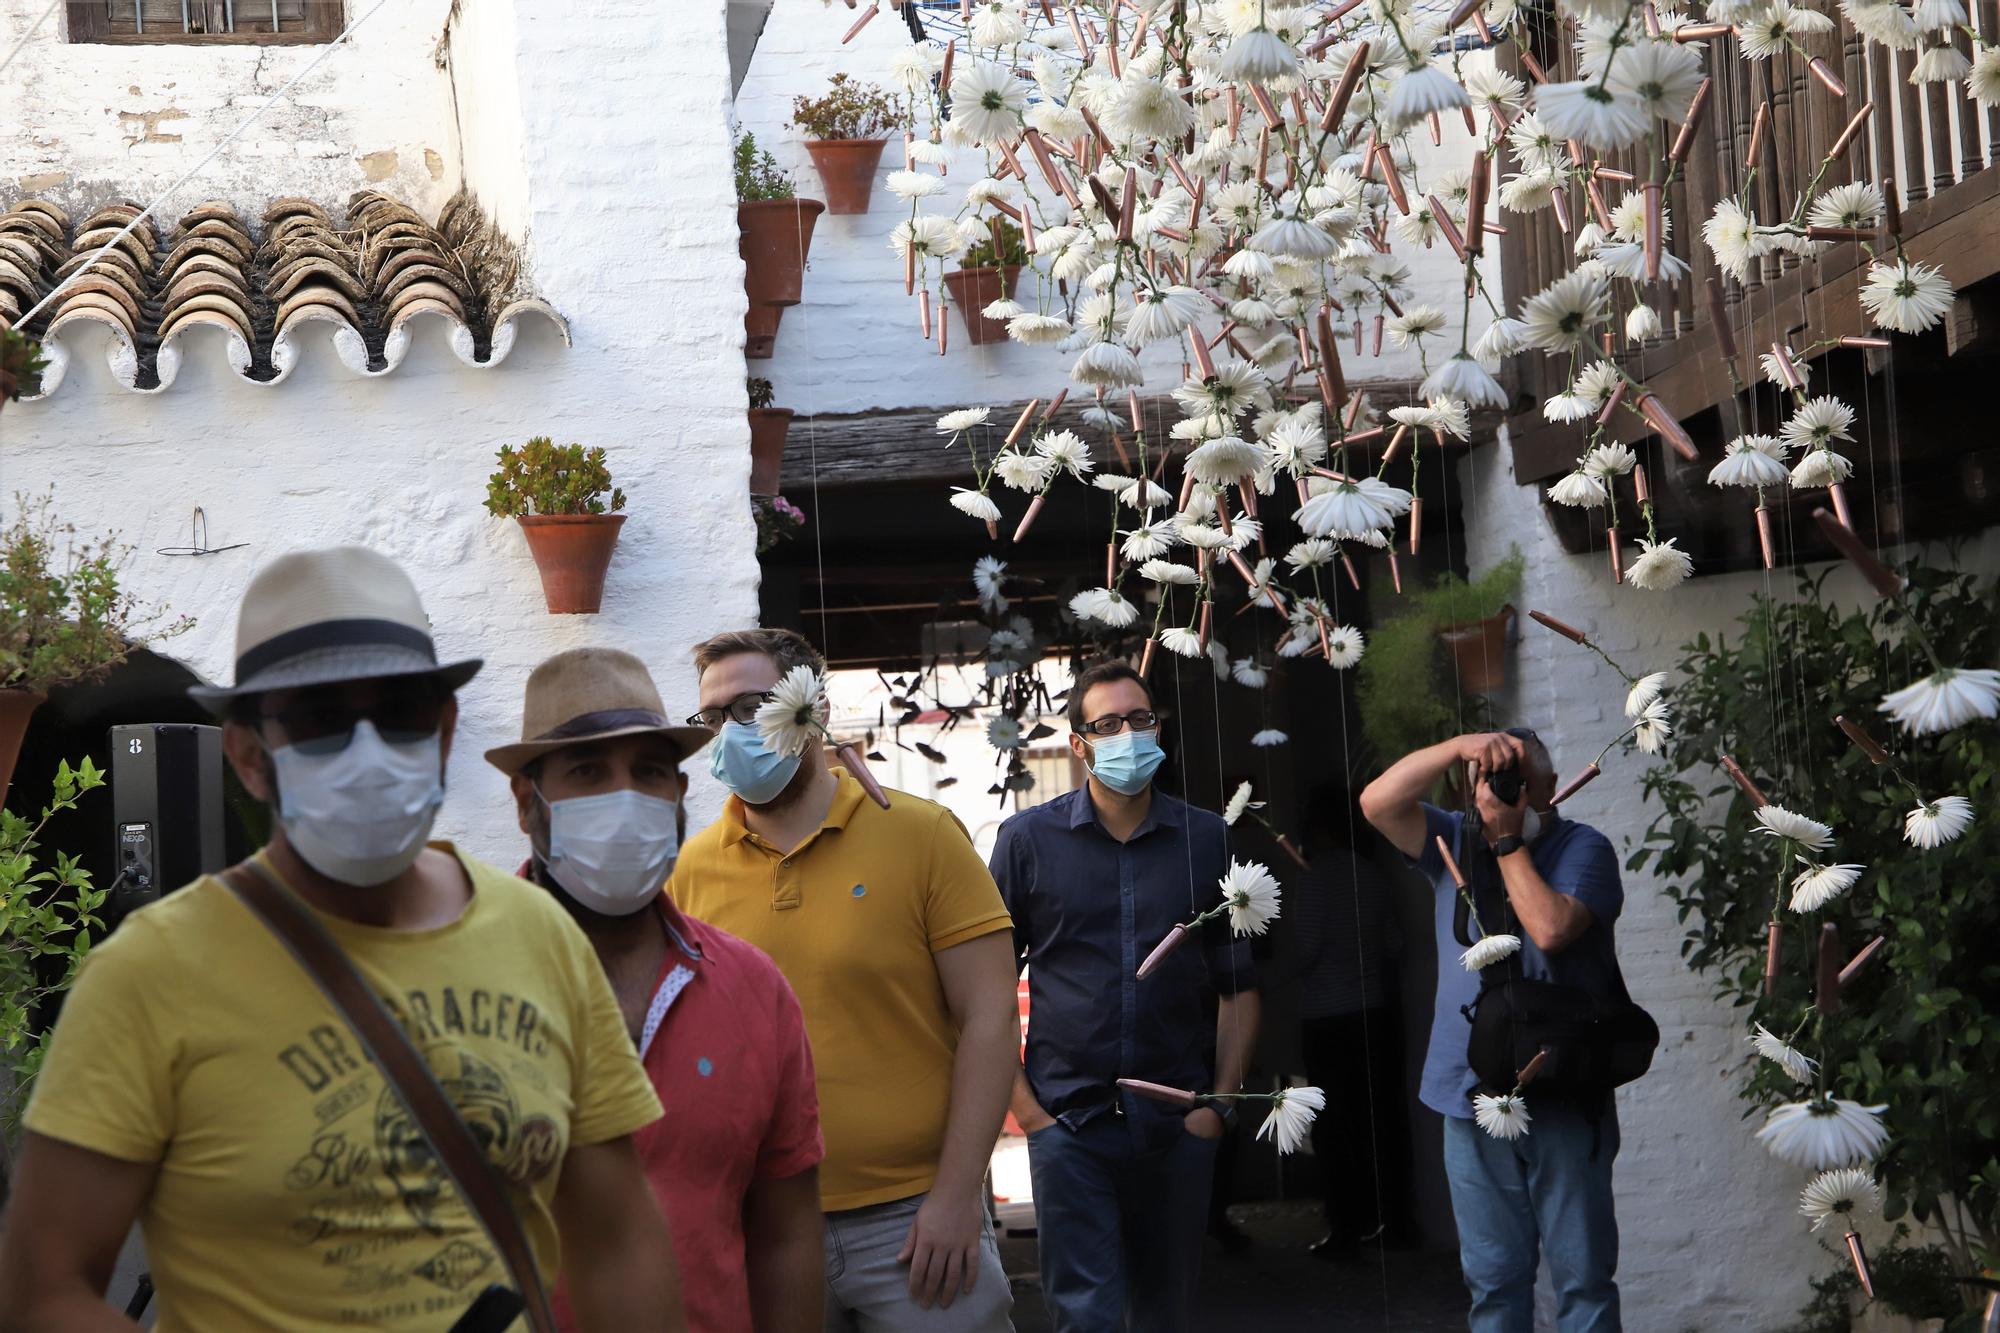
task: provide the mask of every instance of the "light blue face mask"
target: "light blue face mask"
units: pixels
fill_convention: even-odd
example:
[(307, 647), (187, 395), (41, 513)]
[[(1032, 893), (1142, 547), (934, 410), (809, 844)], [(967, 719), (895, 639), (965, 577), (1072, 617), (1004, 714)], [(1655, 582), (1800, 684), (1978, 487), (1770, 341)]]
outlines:
[(1091, 772), (1108, 787), (1122, 795), (1135, 796), (1147, 788), (1165, 758), (1155, 731), (1136, 731), (1128, 729), (1112, 736), (1095, 740), (1091, 747)]
[(776, 798), (792, 780), (802, 761), (802, 754), (786, 756), (771, 749), (756, 726), (731, 721), (725, 723), (709, 750), (711, 774), (748, 805), (764, 805)]

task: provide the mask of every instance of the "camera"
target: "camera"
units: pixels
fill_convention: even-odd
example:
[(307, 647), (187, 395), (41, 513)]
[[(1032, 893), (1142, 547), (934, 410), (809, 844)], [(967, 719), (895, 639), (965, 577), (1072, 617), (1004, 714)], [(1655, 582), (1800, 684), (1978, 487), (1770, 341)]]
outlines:
[(1519, 765), (1510, 765), (1505, 768), (1496, 770), (1487, 775), (1486, 783), (1496, 798), (1504, 804), (1511, 806), (1519, 802), (1523, 787), (1523, 777)]

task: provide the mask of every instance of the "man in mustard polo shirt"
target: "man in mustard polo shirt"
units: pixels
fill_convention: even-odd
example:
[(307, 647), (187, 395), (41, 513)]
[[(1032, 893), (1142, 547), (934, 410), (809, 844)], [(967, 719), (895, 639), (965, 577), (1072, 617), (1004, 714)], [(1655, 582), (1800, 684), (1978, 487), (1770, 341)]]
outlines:
[(1010, 1328), (1011, 1295), (984, 1212), (983, 1183), (1018, 1064), (1018, 1017), (1010, 919), (989, 874), (956, 818), (932, 802), (894, 791), (885, 810), (815, 745), (795, 757), (766, 745), (753, 719), (788, 670), (802, 665), (824, 675), (825, 662), (803, 637), (782, 629), (720, 635), (695, 648), (701, 711), (688, 721), (714, 732), (710, 771), (733, 791), (722, 816), (683, 848), (668, 889), (683, 910), (757, 946), (777, 963), (799, 998), (813, 1051), (826, 1155), (821, 1167), (821, 1203), (826, 1216), (827, 1329), (860, 1333), (997, 1333)]

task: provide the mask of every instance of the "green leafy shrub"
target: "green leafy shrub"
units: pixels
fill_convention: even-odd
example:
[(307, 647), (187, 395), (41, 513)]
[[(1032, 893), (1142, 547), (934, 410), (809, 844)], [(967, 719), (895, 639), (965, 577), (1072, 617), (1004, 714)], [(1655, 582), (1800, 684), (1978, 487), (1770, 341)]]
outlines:
[(794, 537), (806, 522), (806, 514), (782, 496), (752, 496), (753, 514), (757, 532), (756, 553), (762, 555)]
[(758, 377), (748, 377), (746, 383), (750, 408), (755, 409), (770, 408), (774, 401), (774, 387), (769, 379)]
[[(1437, 635), (1440, 629), (1496, 615), (1518, 589), (1525, 562), (1517, 550), (1471, 582), (1447, 571), (1429, 587), (1406, 598), (1399, 612), (1369, 632), (1365, 655), (1358, 668), (1357, 703), (1369, 747), (1385, 762), (1445, 739), (1468, 726), (1483, 725), (1488, 711), (1481, 696), (1462, 695), (1452, 679)], [(1461, 715), (1461, 705), (1470, 703), (1472, 716)]]
[(1021, 229), (1003, 218), (996, 217), (991, 223), (987, 237), (967, 251), (960, 262), (964, 268), (996, 267), (1007, 265), (1025, 265), (1029, 259)]
[(17, 494), (15, 520), (0, 533), (0, 687), (40, 690), (99, 679), (124, 661), (131, 648), (183, 633), (195, 623), (189, 616), (167, 621), (120, 588), (119, 570), (131, 549), (119, 546), (111, 534), (96, 540), (80, 539), (75, 528), (54, 517), (52, 490), (36, 498)]
[(734, 174), (738, 200), (744, 202), (795, 198), (795, 184), (769, 151), (759, 150), (753, 134), (746, 131), (737, 139), (734, 149)]
[(832, 75), (827, 92), (819, 97), (796, 96), (791, 124), (810, 138), (821, 140), (847, 140), (881, 138), (901, 129), (910, 119), (899, 97), (874, 84), (857, 82), (844, 72)]
[[(1883, 1104), (1891, 1142), (1877, 1165), (1888, 1220), (1908, 1216), (1939, 1229), (1960, 1274), (1969, 1274), (2000, 1240), (2000, 977), (1992, 946), (2000, 937), (2000, 895), (1992, 890), (1992, 868), (2000, 859), (2000, 724), (1974, 723), (1912, 744), (1891, 738), (1878, 701), (1930, 668), (1899, 632), (1904, 612), (1889, 601), (1845, 611), (1825, 599), (1822, 576), (1800, 576), (1796, 600), (1757, 596), (1734, 637), (1701, 635), (1687, 645), (1668, 687), (1676, 714), (1676, 733), (1643, 781), (1659, 812), (1628, 864), (1663, 876), (1687, 929), (1680, 948), (1688, 967), (1709, 977), (1718, 996), (1782, 1036), (1806, 1024), (1798, 1046), (1822, 1062), (1828, 1090), (1868, 1105)], [(1779, 840), (1756, 835), (1752, 812), (1715, 765), (1718, 750), (1731, 754), (1771, 800), (1832, 825), (1837, 860), (1868, 867), (1854, 887), (1809, 917), (1781, 910), (1785, 954), (1774, 997), (1762, 993), (1767, 924), (1796, 867), (1779, 865)], [(1910, 611), (1933, 643), (1950, 644), (1965, 662), (1989, 663), (1995, 656), (1996, 580), (1919, 566), (1908, 569)], [(1896, 765), (1927, 801), (1954, 794), (1967, 797), (1978, 814), (1958, 839), (1922, 853), (1903, 840), (1903, 818), (1918, 802), (1887, 767), (1878, 768), (1836, 728), (1838, 714), (1859, 722), (1897, 753)], [(1848, 955), (1879, 934), (1887, 944), (1832, 1017), (1811, 1016), (1813, 950), (1825, 923), (1833, 924)], [(1739, 1093), (1758, 1108), (1797, 1099), (1800, 1090), (1769, 1061), (1745, 1058), (1737, 1080)]]
[(608, 491), (610, 512), (624, 508), (625, 493), (613, 487), (604, 447), (587, 449), (576, 443), (558, 447), (546, 436), (533, 438), (517, 450), (504, 444), (497, 453), (500, 466), (489, 478), (486, 508), (496, 516), (604, 514), (608, 508), (604, 497)]
[(12, 329), (0, 327), (0, 400), (14, 400), (40, 391), (42, 371), (46, 368), (47, 361), (38, 342)]

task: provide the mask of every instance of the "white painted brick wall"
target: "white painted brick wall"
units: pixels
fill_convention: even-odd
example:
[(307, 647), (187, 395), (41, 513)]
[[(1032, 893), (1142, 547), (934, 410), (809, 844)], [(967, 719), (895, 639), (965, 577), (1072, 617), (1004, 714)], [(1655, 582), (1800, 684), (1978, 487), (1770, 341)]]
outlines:
[[(230, 677), (236, 601), (257, 563), (290, 548), (360, 541), (395, 555), (416, 577), (445, 655), (484, 655), (488, 667), (467, 689), (441, 832), (504, 862), (522, 846), (505, 784), (479, 752), (518, 736), (521, 687), (535, 661), (582, 643), (623, 645), (649, 661), (672, 712), (692, 711), (691, 644), (716, 631), (755, 623), (756, 601), (741, 344), (744, 303), (727, 154), (727, 77), (721, 0), (691, 0), (666, 11), (646, 0), (606, 0), (581, 24), (557, 7), (517, 0), (513, 43), (494, 43), (481, 76), (518, 84), (531, 283), (571, 320), (574, 349), (534, 320), (503, 367), (475, 372), (457, 363), (432, 320), (393, 376), (363, 381), (316, 341), (286, 383), (266, 391), (235, 377), (210, 331), (195, 331), (180, 380), (159, 396), (130, 395), (109, 378), (97, 326), (69, 334), (78, 357), (61, 391), (43, 403), (10, 405), (0, 420), (0, 484), (8, 494), (56, 485), (60, 511), (87, 530), (117, 529), (138, 548), (128, 578), (139, 594), (201, 617), (200, 627), (166, 649), (211, 680)], [(171, 180), (233, 124), (219, 108), (246, 105), (255, 53), (227, 48), (71, 47), (42, 34), (0, 84), (0, 116), (22, 107), (30, 135), (0, 132), (0, 206), (21, 194), (23, 175), (67, 173), (57, 195), (81, 203)], [(286, 144), (299, 122), (289, 114), (249, 137), (255, 165), (233, 156), (189, 192), (255, 203), (292, 191), (335, 201), (360, 182), (352, 158), (379, 145), (438, 141), (444, 77), (431, 61), (445, 0), (389, 4), (358, 51), (338, 53), (301, 88), (301, 98), (335, 108), (323, 134), (341, 148), (335, 157), (301, 156)], [(480, 508), (496, 446), (538, 433), (605, 446), (630, 508), (599, 617), (551, 617), (518, 528)], [(145, 158), (128, 153), (112, 115), (133, 82), (162, 97), (206, 90), (182, 141)], [(193, 506), (206, 507), (213, 544), (249, 542), (251, 548), (198, 560), (155, 556), (156, 547), (184, 544)], [(0, 50), (42, 0), (0, 0)], [(712, 817), (720, 795), (697, 763), (695, 822)], [(263, 87), (281, 63), (296, 68), (297, 50), (272, 50)], [(405, 196), (433, 209), (456, 183)]]

